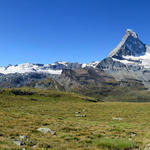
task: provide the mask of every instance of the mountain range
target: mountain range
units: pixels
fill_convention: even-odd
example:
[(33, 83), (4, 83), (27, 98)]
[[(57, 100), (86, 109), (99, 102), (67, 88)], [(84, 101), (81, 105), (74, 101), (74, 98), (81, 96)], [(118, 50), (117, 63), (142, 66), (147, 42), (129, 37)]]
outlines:
[(150, 47), (142, 42), (138, 37), (137, 33), (133, 32), (131, 29), (127, 29), (121, 41), (116, 48), (114, 48), (106, 58), (100, 61), (97, 61), (86, 64), (74, 63), (59, 61), (52, 64), (33, 64), (29, 63), (14, 65), (16, 66), (10, 65), (6, 67), (0, 67), (0, 87), (3, 88), (21, 87), (26, 86), (39, 88), (43, 88), (58, 89), (60, 90), (77, 92), (85, 95), (92, 96), (90, 95), (100, 98), (101, 96), (108, 95), (112, 90), (117, 89), (125, 88), (137, 90), (137, 89), (144, 90), (150, 90)]

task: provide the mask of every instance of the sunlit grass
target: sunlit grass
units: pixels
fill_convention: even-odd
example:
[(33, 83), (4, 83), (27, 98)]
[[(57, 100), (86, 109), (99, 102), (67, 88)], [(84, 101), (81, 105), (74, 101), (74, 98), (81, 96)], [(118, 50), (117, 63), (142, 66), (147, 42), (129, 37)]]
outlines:
[[(26, 91), (25, 94), (18, 94), (16, 95), (9, 89), (1, 91), (0, 98), (0, 150), (19, 150), (25, 147), (28, 149), (32, 148), (28, 145), (24, 145), (20, 147), (13, 143), (13, 138), (17, 138), (21, 135), (25, 135), (29, 137), (32, 141), (37, 141), (38, 145), (35, 149), (48, 149), (67, 150), (65, 149), (74, 150), (81, 150), (85, 149), (96, 150), (104, 150), (104, 146), (107, 150), (112, 149), (110, 145), (117, 145), (114, 143), (122, 143), (127, 146), (131, 144), (139, 146), (142, 150), (146, 144), (150, 142), (149, 138), (150, 124), (149, 120), (150, 112), (150, 103), (130, 103), (108, 102), (99, 102), (97, 103), (86, 100), (93, 100), (89, 97), (85, 97), (72, 93), (68, 93), (51, 90), (47, 90), (31, 89), (23, 88), (25, 89), (18, 89), (16, 90)], [(56, 135), (46, 134), (42, 134), (36, 130), (40, 127), (47, 127), (54, 131), (56, 131)], [(86, 117), (76, 117), (74, 112), (79, 112), (86, 115)], [(113, 120), (113, 117), (118, 117), (123, 119), (121, 121), (117, 120)], [(135, 136), (132, 136), (132, 133), (135, 133)], [(125, 146), (121, 148), (125, 150)], [(28, 95), (28, 92), (33, 93)], [(134, 147), (129, 148), (134, 150)]]
[(123, 150), (135, 148), (136, 146), (135, 142), (131, 141), (130, 141), (127, 139), (118, 139), (106, 138), (102, 138), (100, 139), (96, 139), (94, 142), (95, 145), (102, 148), (107, 148), (113, 150)]

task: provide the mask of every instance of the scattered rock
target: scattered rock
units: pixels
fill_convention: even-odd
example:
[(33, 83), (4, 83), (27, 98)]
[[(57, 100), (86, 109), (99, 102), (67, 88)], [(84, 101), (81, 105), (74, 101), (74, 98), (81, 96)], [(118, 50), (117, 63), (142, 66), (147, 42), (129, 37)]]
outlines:
[(118, 118), (114, 117), (111, 119), (116, 120), (120, 121), (124, 119), (121, 118)]
[(55, 133), (57, 132), (50, 130), (52, 129), (46, 128), (38, 128), (37, 130), (45, 134), (47, 134), (49, 132), (53, 135), (57, 134)]
[(17, 146), (21, 146), (25, 144), (23, 141), (18, 140), (14, 140), (14, 144), (19, 145)]
[(80, 114), (80, 112), (75, 112), (75, 114)]
[(19, 145), (17, 146), (25, 145), (25, 139), (28, 137), (24, 135), (22, 135), (18, 137), (20, 138), (18, 139), (16, 139), (14, 140), (14, 144)]
[(36, 148), (39, 144), (37, 143), (36, 145), (32, 146), (32, 148)]
[(24, 139), (29, 138), (27, 136), (23, 135), (19, 136), (19, 138), (23, 140)]
[(137, 134), (135, 132), (131, 132), (130, 135), (131, 137), (135, 137)]
[(150, 143), (149, 143), (145, 146), (144, 150), (150, 150)]
[[(38, 145), (36, 141), (37, 140), (32, 140), (28, 137), (24, 135), (19, 136), (18, 138), (14, 138), (13, 136), (13, 140), (14, 144), (19, 145), (17, 146), (21, 146), (25, 145), (29, 146), (33, 148)], [(26, 150), (24, 147), (22, 150)]]
[(79, 117), (86, 117), (86, 115), (77, 114), (74, 116)]
[[(85, 114), (81, 114), (81, 112), (75, 112), (75, 116), (78, 117), (86, 117), (86, 115)], [(85, 109), (81, 110), (84, 111), (85, 111)]]
[(46, 143), (43, 143), (38, 146), (41, 147), (43, 149), (47, 149), (51, 148), (51, 145), (50, 145)]

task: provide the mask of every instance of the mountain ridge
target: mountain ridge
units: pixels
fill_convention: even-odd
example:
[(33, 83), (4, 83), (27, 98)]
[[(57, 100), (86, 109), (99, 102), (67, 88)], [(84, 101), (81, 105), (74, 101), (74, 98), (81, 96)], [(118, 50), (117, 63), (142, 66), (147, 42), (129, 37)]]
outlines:
[(87, 64), (75, 63), (60, 61), (56, 62), (52, 64), (32, 64), (30, 63), (20, 64), (13, 66), (11, 65), (7, 67), (0, 67), (0, 87), (17, 87), (28, 86), (42, 88), (52, 88), (60, 90), (61, 89), (68, 91), (73, 91), (75, 90), (79, 92), (79, 89), (89, 90), (89, 86), (92, 92), (92, 88), (100, 89), (96, 93), (101, 93), (102, 87), (108, 89), (123, 86), (127, 87), (128, 86), (134, 87), (134, 85), (138, 85), (144, 89), (150, 89), (150, 50), (149, 46), (140, 41), (137, 34), (131, 30), (127, 29), (121, 41), (117, 47), (110, 52), (109, 56), (100, 61), (91, 62)]
[[(127, 64), (138, 65), (145, 68), (150, 68), (150, 47), (139, 40), (137, 33), (136, 33), (130, 29), (127, 29), (121, 41), (110, 53), (107, 58), (111, 57), (114, 61), (118, 61), (126, 65)], [(97, 67), (103, 60), (99, 61), (93, 61), (89, 63), (85, 63), (71, 62), (60, 61), (50, 64), (38, 64), (28, 63), (13, 65), (9, 65), (6, 67), (1, 66), (0, 69), (0, 73), (4, 74), (15, 73), (28, 73), (32, 72), (41, 73), (55, 74), (60, 75), (63, 69), (71, 69), (73, 70), (88, 67), (98, 68)]]

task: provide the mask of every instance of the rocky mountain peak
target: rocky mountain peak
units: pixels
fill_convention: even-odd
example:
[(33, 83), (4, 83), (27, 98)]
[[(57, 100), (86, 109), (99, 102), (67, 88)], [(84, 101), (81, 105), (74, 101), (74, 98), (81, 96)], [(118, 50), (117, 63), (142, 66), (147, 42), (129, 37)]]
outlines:
[(119, 59), (123, 59), (123, 56), (141, 56), (145, 54), (147, 50), (147, 48), (145, 44), (140, 41), (137, 34), (130, 29), (127, 29), (124, 36), (123, 37), (121, 41), (117, 47), (113, 49), (109, 55), (109, 57), (111, 57)]
[(132, 29), (127, 29), (126, 32), (126, 36), (131, 36), (137, 39), (138, 37), (137, 33), (131, 30)]

